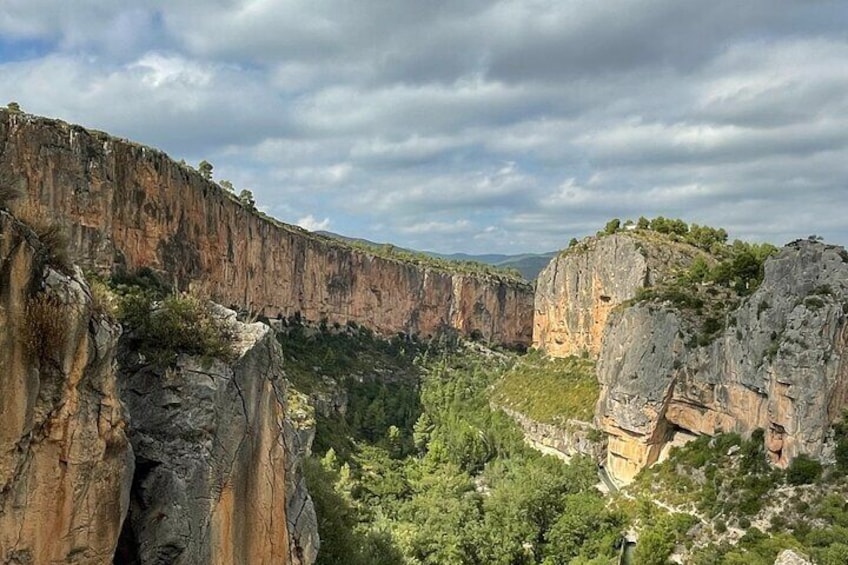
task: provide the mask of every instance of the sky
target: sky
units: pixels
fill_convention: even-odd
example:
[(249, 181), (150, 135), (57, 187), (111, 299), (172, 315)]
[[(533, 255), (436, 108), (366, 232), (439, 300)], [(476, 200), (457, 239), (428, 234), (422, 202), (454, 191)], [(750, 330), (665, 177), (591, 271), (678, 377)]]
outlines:
[(427, 0), (1, 0), (0, 5), (0, 104), (16, 100), (25, 111), (59, 118), (160, 148), (177, 160), (212, 162), (214, 177), (254, 191), (259, 208), (285, 222), (423, 250), (478, 253), (545, 252), (565, 247), (570, 239), (596, 232), (610, 219), (662, 215), (726, 228), (732, 237), (781, 244), (813, 233), (845, 246), (848, 237), (848, 2), (821, 0)]

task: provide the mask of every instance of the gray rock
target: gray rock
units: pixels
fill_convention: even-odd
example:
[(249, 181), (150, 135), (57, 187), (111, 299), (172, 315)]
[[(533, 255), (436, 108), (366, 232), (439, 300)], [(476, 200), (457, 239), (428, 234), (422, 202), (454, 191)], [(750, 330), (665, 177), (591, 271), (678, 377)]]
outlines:
[(778, 556), (774, 564), (775, 565), (812, 565), (812, 562), (803, 557), (794, 551), (788, 549), (781, 552)]
[(317, 528), (314, 511), (300, 472), (300, 460), (310, 441), (292, 429), (286, 405), (286, 388), (280, 347), (270, 328), (262, 324), (240, 324), (224, 310), (217, 311), (220, 319), (232, 326), (238, 357), (233, 363), (180, 356), (174, 366), (165, 370), (141, 364), (131, 355), (124, 359), (123, 396), (131, 414), (131, 440), (136, 450), (138, 470), (135, 477), (130, 518), (139, 564), (173, 563), (314, 563), (318, 547)]
[(845, 319), (848, 311), (848, 253), (842, 248), (809, 241), (800, 241), (789, 245), (765, 264), (765, 277), (761, 287), (728, 316), (726, 329), (707, 346), (683, 346), (694, 330), (669, 304), (638, 304), (612, 316), (606, 327), (598, 365), (601, 394), (595, 420), (611, 435), (607, 466), (617, 479), (625, 482), (656, 459), (662, 447), (678, 431), (713, 435), (725, 430), (749, 434), (757, 428), (765, 429), (765, 443), (773, 463), (784, 467), (800, 452), (818, 457), (828, 454), (827, 430), (848, 404), (848, 364), (843, 361), (848, 343)]

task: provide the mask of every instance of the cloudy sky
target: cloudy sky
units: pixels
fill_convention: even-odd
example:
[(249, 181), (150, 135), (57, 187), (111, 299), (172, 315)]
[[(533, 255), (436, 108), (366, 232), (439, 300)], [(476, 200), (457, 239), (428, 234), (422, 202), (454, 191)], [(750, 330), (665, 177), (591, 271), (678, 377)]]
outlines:
[(133, 0), (1, 0), (0, 5), (0, 103), (17, 100), (25, 111), (61, 118), (159, 147), (176, 159), (213, 162), (215, 177), (254, 191), (260, 207), (283, 221), (411, 247), (446, 252), (521, 252), (553, 250), (602, 226), (609, 218), (666, 215), (728, 228), (732, 236), (780, 243), (814, 233), (848, 245), (848, 3), (844, 0), (607, 0)]

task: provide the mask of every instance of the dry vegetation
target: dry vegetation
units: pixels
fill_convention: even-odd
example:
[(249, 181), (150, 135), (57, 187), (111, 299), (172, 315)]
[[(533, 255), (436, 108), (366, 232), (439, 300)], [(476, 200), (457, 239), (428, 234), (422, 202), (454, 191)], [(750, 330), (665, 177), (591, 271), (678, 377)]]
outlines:
[(69, 307), (54, 297), (44, 292), (40, 292), (29, 299), (25, 309), (24, 342), (31, 357), (43, 363), (53, 358), (56, 352), (61, 350), (65, 345), (69, 320)]

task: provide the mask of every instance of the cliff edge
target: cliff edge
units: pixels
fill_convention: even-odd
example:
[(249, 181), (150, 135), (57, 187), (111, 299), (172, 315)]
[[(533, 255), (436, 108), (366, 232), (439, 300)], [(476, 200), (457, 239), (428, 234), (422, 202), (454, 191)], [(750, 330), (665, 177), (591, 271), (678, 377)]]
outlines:
[(622, 232), (605, 236), (588, 238), (559, 253), (540, 274), (537, 280), (533, 326), (533, 346), (556, 358), (587, 353), (594, 358), (599, 354), (607, 321), (614, 308), (635, 297), (640, 289), (656, 285), (679, 270), (687, 268), (697, 257), (709, 258), (707, 254), (692, 246), (671, 241), (656, 234), (641, 232)]
[(69, 231), (73, 256), (82, 266), (104, 272), (152, 267), (181, 289), (192, 288), (207, 294), (220, 303), (259, 312), (271, 317), (300, 315), (310, 321), (355, 322), (388, 336), (400, 332), (429, 336), (446, 326), (502, 344), (528, 345), (532, 338), (533, 290), (531, 284), (507, 277), (482, 274), (463, 274), (376, 256), (264, 217), (192, 169), (171, 160), (162, 152), (64, 122), (0, 110), (0, 183), (17, 189), (25, 196), (11, 204), (18, 215), (60, 223)]
[(676, 434), (701, 435), (735, 431), (747, 436), (758, 427), (765, 431), (765, 446), (772, 462), (784, 468), (799, 453), (828, 459), (828, 432), (848, 404), (848, 328), (848, 253), (844, 248), (801, 239), (787, 246), (765, 262), (763, 282), (756, 291), (727, 313), (721, 330), (710, 340), (695, 339), (699, 331), (673, 303), (655, 298), (618, 311), (608, 321), (597, 366), (601, 390), (595, 420), (610, 436), (606, 468), (618, 481), (629, 482), (640, 469), (654, 462)]

